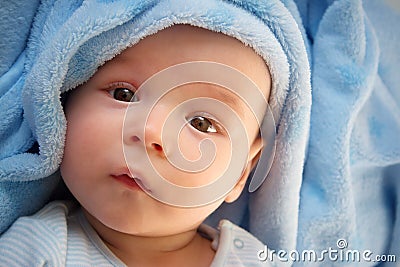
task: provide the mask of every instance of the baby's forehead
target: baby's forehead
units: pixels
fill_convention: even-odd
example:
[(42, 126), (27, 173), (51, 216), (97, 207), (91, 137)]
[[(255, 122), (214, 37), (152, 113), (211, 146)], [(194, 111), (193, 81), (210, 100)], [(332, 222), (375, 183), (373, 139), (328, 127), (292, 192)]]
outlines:
[(261, 90), (265, 91), (264, 95), (268, 98), (271, 84), (270, 74), (263, 58), (256, 53), (251, 47), (245, 45), (237, 39), (224, 34), (197, 27), (186, 25), (175, 25), (159, 31), (143, 39), (136, 44), (126, 49), (103, 66), (106, 67), (127, 68), (141, 75), (141, 80), (137, 81), (140, 84), (156, 73), (164, 69), (177, 64), (194, 61), (207, 61), (221, 63), (236, 69), (247, 76), (259, 86)]

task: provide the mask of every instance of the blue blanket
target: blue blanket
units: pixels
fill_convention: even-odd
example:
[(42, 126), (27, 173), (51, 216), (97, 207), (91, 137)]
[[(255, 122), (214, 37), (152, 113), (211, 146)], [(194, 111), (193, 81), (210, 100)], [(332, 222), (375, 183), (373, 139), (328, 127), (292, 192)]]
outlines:
[[(375, 254), (395, 254), (400, 261), (400, 137), (400, 77), (396, 73), (400, 66), (400, 54), (396, 51), (400, 38), (400, 7), (393, 1), (328, 0), (220, 1), (149, 1), (51, 1), (7, 1), (0, 6), (0, 231), (4, 232), (17, 217), (35, 212), (47, 202), (59, 182), (58, 167), (62, 158), (66, 124), (59, 99), (61, 92), (72, 88), (88, 79), (100, 65), (128, 46), (153, 32), (176, 23), (186, 23), (226, 33), (250, 45), (265, 58), (274, 79), (273, 96), (271, 106), (277, 123), (276, 136), (276, 153), (270, 173), (260, 188), (253, 193), (245, 192), (236, 203), (224, 205), (207, 220), (212, 224), (224, 217), (242, 225), (273, 249), (290, 251), (338, 249), (338, 240), (345, 241), (347, 249), (370, 250)], [(258, 23), (265, 28), (265, 35), (252, 30), (246, 35), (237, 34), (253, 28), (251, 23)], [(334, 262), (327, 260), (314, 264), (331, 266)], [(363, 266), (373, 266), (377, 262), (364, 262)], [(311, 264), (298, 260), (294, 265)]]
[(400, 255), (400, 222), (399, 218), (400, 174), (400, 77), (396, 73), (400, 63), (400, 55), (397, 50), (400, 39), (400, 29), (396, 26), (400, 20), (400, 5), (392, 1), (325, 1), (322, 8), (300, 1), (303, 7), (302, 14), (312, 46), (312, 73), (313, 101), (310, 140), (301, 193), (298, 241), (298, 247), (321, 249), (334, 245), (335, 239), (341, 238), (346, 239), (349, 249), (370, 250), (377, 254), (395, 254), (398, 262)]

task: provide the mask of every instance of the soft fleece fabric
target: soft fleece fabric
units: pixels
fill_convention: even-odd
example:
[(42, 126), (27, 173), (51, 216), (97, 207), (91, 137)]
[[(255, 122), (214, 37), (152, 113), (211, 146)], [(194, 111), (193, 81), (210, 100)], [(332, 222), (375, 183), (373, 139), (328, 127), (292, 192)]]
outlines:
[[(264, 57), (274, 78), (273, 98), (271, 104), (277, 124), (277, 147), (275, 159), (267, 179), (256, 192), (243, 195), (236, 204), (223, 206), (209, 221), (216, 221), (223, 216), (241, 224), (270, 247), (277, 250), (308, 249), (322, 250), (335, 247), (338, 239), (346, 238), (349, 249), (369, 249), (375, 254), (396, 254), (400, 259), (400, 224), (399, 220), (400, 172), (400, 100), (398, 68), (400, 60), (396, 45), (399, 41), (399, 7), (392, 1), (331, 0), (203, 1), (94, 1), (42, 1), (39, 7), (37, 1), (18, 1), (2, 4), (0, 10), (2, 20), (1, 31), (0, 96), (0, 232), (4, 231), (18, 216), (33, 213), (47, 201), (59, 179), (56, 172), (62, 157), (66, 123), (59, 100), (60, 92), (72, 88), (88, 79), (100, 65), (131, 44), (150, 34), (175, 23), (187, 23), (230, 35), (251, 46)], [(319, 266), (335, 264), (327, 261), (314, 263)], [(31, 148), (36, 141), (39, 146), (39, 154)], [(311, 62), (312, 108), (309, 71)], [(294, 265), (313, 264), (295, 261)], [(363, 266), (378, 264), (364, 261)]]
[[(397, 263), (387, 262), (385, 266), (398, 266), (400, 259), (400, 92), (400, 76), (396, 74), (400, 65), (400, 54), (397, 47), (400, 42), (400, 29), (396, 26), (400, 21), (400, 5), (394, 1), (317, 1), (303, 1), (299, 0), (298, 4), (312, 49), (312, 81), (313, 99), (309, 145), (300, 198), (297, 247), (322, 250), (330, 246), (337, 248), (335, 242), (339, 239), (346, 239), (349, 249), (370, 250), (375, 254), (392, 254), (397, 256)], [(379, 264), (376, 262), (363, 262), (363, 266)], [(348, 266), (355, 265), (349, 261)]]

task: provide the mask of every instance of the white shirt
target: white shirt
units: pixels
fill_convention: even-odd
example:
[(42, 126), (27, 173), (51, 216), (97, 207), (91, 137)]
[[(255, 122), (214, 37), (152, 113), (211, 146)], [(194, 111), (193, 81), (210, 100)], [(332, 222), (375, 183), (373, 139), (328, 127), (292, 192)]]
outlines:
[[(19, 218), (0, 238), (0, 266), (126, 266), (121, 260), (116, 257), (104, 243), (86, 219), (81, 209), (73, 209), (71, 203), (56, 201), (50, 203), (38, 212), (32, 216)], [(258, 259), (258, 252), (264, 248), (263, 244), (248, 232), (226, 220), (221, 220), (218, 230), (204, 224), (199, 227), (199, 234), (211, 240), (212, 247), (216, 252), (211, 267), (234, 266), (271, 266), (271, 262), (263, 262)]]

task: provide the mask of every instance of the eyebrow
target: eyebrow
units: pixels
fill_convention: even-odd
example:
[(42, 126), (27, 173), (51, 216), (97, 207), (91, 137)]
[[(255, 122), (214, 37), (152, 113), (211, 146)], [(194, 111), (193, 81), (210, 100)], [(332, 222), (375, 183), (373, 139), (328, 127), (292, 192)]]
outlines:
[[(216, 93), (218, 96), (219, 97), (225, 101), (223, 102), (230, 104), (235, 107), (236, 107), (242, 111), (243, 111), (242, 107), (242, 103), (245, 104), (245, 102), (244, 101), (240, 101), (241, 98), (239, 96), (235, 97), (233, 95), (229, 94), (223, 90), (217, 90)], [(236, 95), (235, 93), (232, 94)]]
[(245, 98), (233, 91), (223, 88), (226, 90), (215, 90), (216, 95), (220, 98), (223, 99), (223, 102), (229, 104), (233, 107), (236, 108), (238, 113), (242, 114), (246, 114), (245, 111), (247, 107), (255, 117), (256, 115), (253, 108), (254, 107), (248, 106), (251, 104), (245, 100)]
[(214, 94), (216, 99), (220, 98), (224, 103), (229, 104), (240, 109), (242, 112), (242, 103), (246, 103), (244, 101), (240, 101), (241, 97), (233, 91), (227, 88), (217, 84), (210, 83), (198, 82), (197, 84), (203, 85), (204, 86), (205, 84), (205, 87), (209, 93)]

